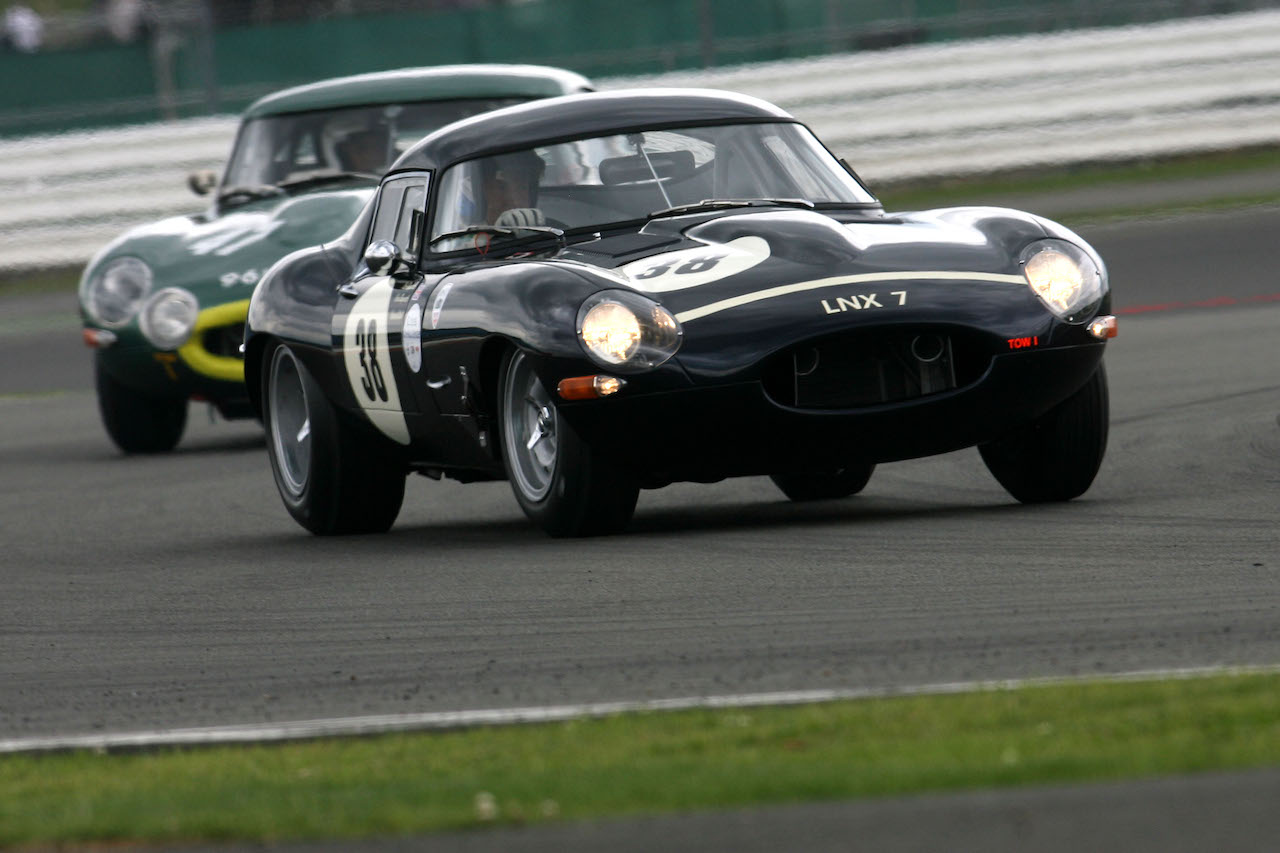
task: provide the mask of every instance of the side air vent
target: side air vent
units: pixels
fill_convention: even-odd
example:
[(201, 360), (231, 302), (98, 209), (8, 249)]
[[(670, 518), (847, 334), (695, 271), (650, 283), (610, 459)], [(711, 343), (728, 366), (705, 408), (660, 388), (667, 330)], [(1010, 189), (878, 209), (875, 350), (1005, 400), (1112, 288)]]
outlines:
[(202, 333), (201, 344), (208, 353), (215, 356), (243, 359), (243, 355), (240, 351), (240, 347), (244, 340), (245, 327), (243, 322), (231, 325), (215, 327), (207, 329)]

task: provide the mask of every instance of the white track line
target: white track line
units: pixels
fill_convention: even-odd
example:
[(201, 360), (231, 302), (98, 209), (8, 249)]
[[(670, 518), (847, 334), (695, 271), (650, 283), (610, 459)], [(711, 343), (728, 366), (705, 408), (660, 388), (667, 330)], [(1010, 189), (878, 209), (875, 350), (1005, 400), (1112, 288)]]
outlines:
[(795, 691), (516, 708), (378, 715), (244, 725), (218, 726), (100, 734), (0, 739), (0, 754), (55, 752), (75, 750), (119, 751), (172, 747), (257, 743), (404, 732), (450, 730), (467, 728), (567, 721), (626, 713), (800, 705), (837, 701), (905, 696), (942, 695), (1071, 684), (1128, 682), (1280, 673), (1280, 664), (1265, 666), (1231, 666), (1144, 670), (1110, 674), (961, 682), (885, 687)]

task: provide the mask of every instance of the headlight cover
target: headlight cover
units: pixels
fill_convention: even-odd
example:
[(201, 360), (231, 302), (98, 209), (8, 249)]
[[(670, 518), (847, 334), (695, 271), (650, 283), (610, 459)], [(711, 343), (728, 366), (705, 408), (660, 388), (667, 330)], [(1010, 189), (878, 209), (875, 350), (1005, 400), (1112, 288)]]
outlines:
[(1105, 273), (1087, 252), (1075, 244), (1060, 239), (1047, 239), (1034, 242), (1023, 250), (1020, 260), (1028, 284), (1052, 313), (1067, 322), (1074, 323), (1084, 322), (1093, 316), (1107, 291), (1107, 283)]
[(81, 301), (89, 318), (100, 326), (111, 328), (119, 328), (132, 320), (152, 288), (153, 276), (150, 267), (140, 259), (132, 257), (120, 257), (109, 262), (94, 273), (84, 284), (81, 294)]
[(592, 295), (580, 307), (577, 318), (577, 332), (579, 339), (591, 358), (598, 363), (619, 372), (639, 372), (657, 367), (673, 356), (682, 341), (682, 329), (673, 315), (660, 305), (638, 294), (620, 290), (605, 290)]
[(161, 350), (173, 350), (185, 343), (195, 325), (199, 310), (197, 298), (189, 292), (180, 288), (165, 288), (152, 296), (143, 308), (139, 322), (143, 334), (152, 345)]

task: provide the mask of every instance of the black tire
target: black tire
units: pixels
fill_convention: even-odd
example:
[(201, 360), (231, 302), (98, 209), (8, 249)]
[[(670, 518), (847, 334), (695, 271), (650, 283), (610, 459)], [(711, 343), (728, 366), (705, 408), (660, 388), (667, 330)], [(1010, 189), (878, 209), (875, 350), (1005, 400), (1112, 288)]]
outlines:
[(173, 450), (183, 435), (187, 418), (188, 402), (186, 397), (148, 395), (123, 385), (108, 373), (99, 359), (95, 358), (95, 383), (100, 415), (108, 435), (121, 451), (130, 454), (163, 453)]
[(1080, 390), (1038, 419), (1007, 436), (979, 447), (982, 458), (997, 481), (1017, 500), (1024, 503), (1056, 502), (1070, 500), (1084, 493), (1092, 483), (1104, 457), (1107, 442), (1109, 421), (1109, 397), (1104, 367), (1100, 363), (1097, 371)]
[(499, 407), (504, 465), (516, 498), (526, 515), (553, 537), (579, 537), (605, 534), (623, 530), (632, 517), (640, 489), (635, 478), (613, 466), (578, 437), (566, 420), (558, 416), (555, 401), (537, 378), (529, 359), (519, 351), (505, 357), (499, 376)]
[(790, 500), (798, 502), (838, 499), (848, 497), (858, 493), (866, 486), (875, 468), (874, 464), (867, 463), (838, 469), (830, 472), (809, 472), (774, 474), (769, 477)]
[(286, 345), (277, 345), (264, 354), (262, 384), (262, 406), (272, 472), (283, 503), (293, 519), (317, 536), (386, 532), (396, 520), (403, 501), (406, 473), (404, 466), (382, 450), (374, 438), (359, 430), (346, 413), (334, 408), (303, 362)]

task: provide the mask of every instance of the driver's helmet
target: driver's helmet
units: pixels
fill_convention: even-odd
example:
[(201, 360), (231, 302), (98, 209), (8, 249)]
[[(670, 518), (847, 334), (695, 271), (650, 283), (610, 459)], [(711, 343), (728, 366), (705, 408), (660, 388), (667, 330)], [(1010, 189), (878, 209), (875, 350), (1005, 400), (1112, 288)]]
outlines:
[(526, 189), (531, 204), (536, 202), (538, 188), (546, 167), (545, 161), (533, 151), (519, 151), (511, 153), (493, 156), (479, 161), (485, 181), (498, 177), (514, 185), (518, 185)]
[(374, 173), (380, 174), (388, 166), (390, 131), (386, 124), (361, 117), (351, 117), (330, 121), (324, 128), (322, 137), (327, 162), (334, 168), (346, 171)]

